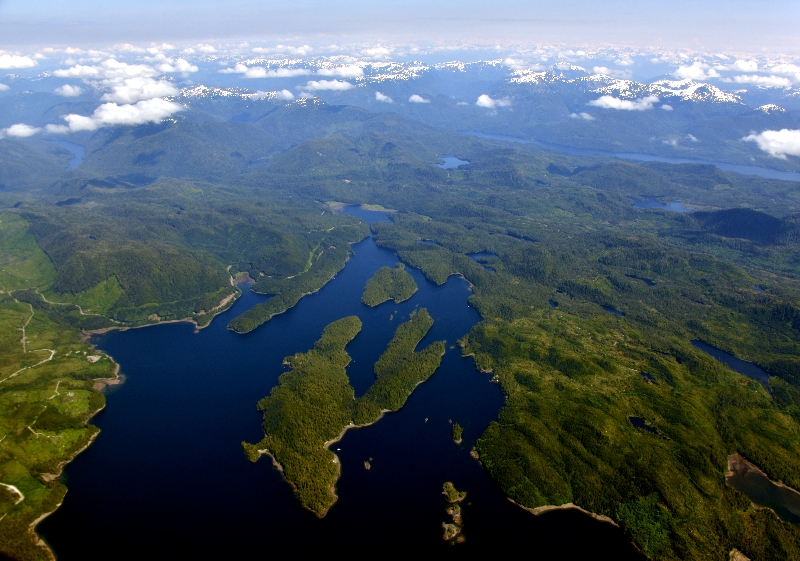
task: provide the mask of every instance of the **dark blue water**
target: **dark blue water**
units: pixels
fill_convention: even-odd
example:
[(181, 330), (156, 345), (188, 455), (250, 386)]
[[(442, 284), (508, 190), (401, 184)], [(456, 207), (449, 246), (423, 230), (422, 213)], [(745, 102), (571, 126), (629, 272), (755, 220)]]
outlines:
[(657, 432), (653, 427), (649, 426), (643, 418), (638, 417), (634, 416), (629, 416), (629, 420), (634, 427), (642, 429), (648, 432), (655, 433)]
[(643, 282), (648, 286), (654, 286), (656, 283), (652, 280), (644, 277), (640, 277), (632, 274), (625, 274), (626, 277), (642, 281)]
[(470, 162), (466, 160), (461, 160), (450, 154), (446, 154), (438, 156), (442, 161), (442, 163), (433, 164), (437, 167), (444, 169), (452, 169), (457, 168), (463, 165), (469, 164)]
[[(70, 489), (61, 508), (38, 527), (61, 560), (148, 556), (194, 556), (235, 558), (310, 551), (329, 554), (355, 551), (380, 553), (408, 550), (457, 555), (506, 547), (524, 547), (541, 554), (581, 557), (603, 551), (618, 559), (641, 559), (620, 530), (574, 511), (557, 511), (537, 518), (509, 502), (469, 451), (504, 403), (504, 396), (488, 375), (477, 372), (471, 359), (462, 358), (456, 343), (480, 317), (466, 302), (470, 293), (466, 281), (453, 275), (442, 287), (431, 284), (418, 270), (408, 267), (420, 289), (409, 301), (399, 304), (388, 302), (374, 308), (359, 303), (364, 284), (380, 266), (395, 264), (397, 256), (368, 239), (353, 246), (354, 254), (344, 269), (319, 292), (303, 298), (297, 305), (244, 337), (225, 329), (228, 320), (266, 298), (246, 291), (231, 309), (198, 333), (191, 324), (170, 324), (106, 334), (92, 341), (118, 361), (127, 381), (108, 394), (108, 406), (92, 421), (103, 430), (93, 445), (65, 469), (64, 480)], [(417, 388), (403, 408), (367, 428), (351, 430), (333, 447), (343, 463), (336, 504), (322, 521), (299, 505), (288, 485), (265, 457), (253, 465), (244, 458), (240, 441), (258, 442), (263, 435), (256, 404), (276, 384), (284, 356), (310, 349), (328, 322), (357, 313), (365, 327), (347, 349), (353, 359), (347, 371), (359, 396), (373, 381), (373, 364), (386, 347), (397, 325), (418, 307), (426, 307), (436, 322), (420, 347), (438, 339), (448, 341), (440, 370)], [(441, 489), (447, 479), (469, 493), (463, 505), (465, 543), (451, 547), (442, 540), (442, 522), (448, 521)], [(464, 426), (463, 444), (453, 444), (451, 420)], [(386, 216), (348, 207), (345, 212), (372, 220)], [(364, 460), (370, 460), (371, 470), (364, 470)]]
[(625, 312), (623, 312), (617, 309), (610, 306), (602, 305), (603, 310), (614, 315), (621, 316), (626, 316)]
[(527, 144), (532, 144), (563, 153), (580, 156), (606, 156), (623, 159), (641, 161), (651, 161), (676, 164), (711, 164), (723, 170), (748, 175), (754, 175), (766, 178), (793, 181), (800, 181), (800, 173), (781, 171), (755, 166), (740, 165), (711, 161), (677, 158), (635, 153), (624, 153), (593, 149), (572, 147), (504, 135), (489, 134), (470, 131), (459, 131), (464, 134), (497, 140)]
[(705, 352), (726, 365), (731, 369), (761, 383), (768, 392), (771, 393), (769, 382), (770, 375), (759, 367), (752, 363), (741, 360), (732, 355), (702, 341), (698, 340), (692, 340), (691, 344), (697, 348)]
[(82, 164), (85, 151), (84, 147), (77, 144), (65, 141), (49, 141), (71, 152), (75, 156), (68, 161), (68, 165), (66, 169), (72, 169)]
[(468, 253), (467, 256), (471, 258), (481, 265), (485, 270), (493, 272), (495, 271), (495, 269), (485, 264), (483, 261), (488, 259), (497, 258), (497, 254), (491, 252), (487, 252), (483, 251), (483, 252)]
[(634, 203), (634, 208), (643, 209), (656, 209), (682, 213), (692, 211), (694, 208), (683, 204), (678, 201), (674, 201), (668, 204), (661, 203), (651, 196), (643, 200), (636, 200)]

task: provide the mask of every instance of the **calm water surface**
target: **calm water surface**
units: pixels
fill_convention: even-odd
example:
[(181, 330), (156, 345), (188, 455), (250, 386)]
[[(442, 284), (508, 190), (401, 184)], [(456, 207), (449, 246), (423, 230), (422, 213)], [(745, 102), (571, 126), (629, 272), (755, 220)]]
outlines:
[(731, 369), (761, 383), (766, 390), (771, 394), (771, 389), (769, 383), (770, 374), (769, 374), (751, 362), (743, 361), (728, 353), (700, 340), (692, 340), (691, 344), (697, 348), (705, 352), (726, 365)]
[(75, 156), (69, 160), (67, 169), (72, 169), (82, 164), (85, 151), (84, 147), (77, 144), (65, 141), (50, 141), (53, 143), (67, 150)]
[[(225, 328), (231, 318), (266, 298), (246, 290), (235, 306), (198, 333), (191, 324), (170, 324), (106, 334), (92, 341), (118, 361), (127, 380), (108, 394), (108, 406), (92, 421), (103, 430), (93, 445), (65, 469), (63, 480), (70, 488), (62, 507), (38, 527), (61, 560), (109, 559), (118, 556), (208, 555), (229, 558), (311, 550), (327, 553), (355, 551), (381, 553), (406, 549), (447, 556), (524, 547), (533, 553), (577, 559), (603, 552), (617, 559), (641, 559), (620, 530), (576, 512), (558, 511), (537, 518), (508, 501), (469, 451), (504, 403), (504, 396), (488, 375), (477, 372), (471, 360), (462, 358), (455, 342), (481, 318), (468, 302), (468, 283), (456, 276), (440, 287), (428, 282), (418, 270), (408, 267), (420, 289), (409, 301), (370, 308), (359, 302), (364, 284), (379, 267), (396, 263), (397, 256), (368, 239), (353, 246), (354, 253), (344, 270), (318, 293), (303, 298), (298, 305), (247, 335), (237, 335)], [(357, 313), (365, 327), (347, 349), (353, 360), (347, 371), (358, 396), (373, 382), (373, 365), (390, 340), (397, 325), (418, 307), (427, 307), (436, 323), (420, 347), (444, 338), (448, 344), (441, 368), (412, 394), (404, 408), (367, 428), (349, 431), (334, 448), (343, 465), (338, 487), (339, 501), (322, 521), (298, 504), (289, 486), (266, 457), (253, 465), (244, 458), (240, 441), (258, 442), (263, 435), (256, 403), (278, 382), (283, 357), (310, 349), (328, 322)], [(463, 507), (465, 543), (451, 547), (442, 540), (442, 522), (448, 521), (440, 488), (447, 479), (469, 493)], [(385, 215), (349, 208), (345, 211), (370, 221), (387, 220)], [(455, 445), (451, 438), (451, 420), (464, 426), (463, 444)], [(372, 470), (365, 470), (362, 463), (369, 458)]]
[(444, 169), (453, 169), (471, 163), (468, 161), (459, 159), (453, 155), (449, 154), (445, 154), (438, 157), (443, 161), (441, 163), (433, 164), (437, 167)]

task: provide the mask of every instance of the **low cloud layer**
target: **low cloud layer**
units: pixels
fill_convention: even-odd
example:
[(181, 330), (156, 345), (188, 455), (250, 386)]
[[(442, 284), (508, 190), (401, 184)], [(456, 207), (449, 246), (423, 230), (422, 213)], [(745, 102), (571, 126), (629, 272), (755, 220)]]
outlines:
[(343, 66), (332, 68), (323, 68), (316, 73), (321, 76), (337, 76), (337, 77), (353, 79), (363, 77), (364, 75), (363, 69), (358, 66), (353, 65), (349, 66)]
[(339, 91), (343, 91), (351, 89), (355, 87), (351, 82), (336, 80), (318, 80), (320, 81), (311, 80), (304, 86), (299, 88), (306, 91), (321, 91), (326, 90)]
[(135, 103), (139, 101), (169, 96), (174, 96), (179, 94), (179, 90), (169, 82), (163, 81), (158, 81), (147, 78), (130, 78), (125, 80), (120, 84), (114, 85), (111, 92), (104, 94), (101, 99), (103, 101), (126, 104)]
[(27, 56), (23, 56), (4, 54), (0, 54), (0, 69), (10, 70), (11, 69), (23, 69), (38, 66), (38, 62)]
[(269, 70), (260, 66), (249, 67), (241, 63), (237, 63), (233, 68), (227, 68), (220, 70), (220, 73), (237, 74), (242, 74), (244, 78), (256, 79), (265, 78), (287, 78), (310, 75), (312, 71), (305, 69), (299, 69), (279, 68), (275, 70)]
[(420, 103), (424, 104), (426, 103), (430, 103), (430, 100), (423, 97), (417, 94), (413, 94), (409, 97), (408, 101), (411, 103)]
[(375, 93), (375, 98), (378, 102), (389, 103), (393, 103), (393, 99), (389, 96), (377, 91)]
[(674, 76), (680, 79), (705, 80), (712, 78), (720, 78), (721, 76), (718, 71), (703, 62), (695, 62), (689, 66), (680, 66), (677, 70), (673, 72)]
[(743, 138), (742, 141), (752, 142), (756, 142), (759, 148), (763, 151), (768, 153), (774, 157), (784, 159), (789, 155), (800, 157), (800, 130), (783, 129), (778, 131), (774, 130), (766, 130), (758, 134), (754, 133)]
[(499, 107), (506, 107), (511, 105), (511, 101), (509, 98), (497, 99), (492, 98), (486, 94), (481, 94), (478, 98), (476, 102), (476, 106), (492, 109)]
[(591, 120), (595, 120), (595, 119), (592, 115), (585, 112), (580, 112), (582, 113), (573, 113), (569, 115), (570, 118), (575, 119)]
[(80, 95), (84, 92), (81, 87), (68, 84), (65, 84), (55, 89), (54, 92), (56, 94), (65, 97), (76, 97)]
[(63, 117), (68, 125), (46, 125), (45, 130), (50, 133), (63, 133), (83, 131), (93, 131), (106, 126), (123, 125), (129, 126), (150, 123), (157, 123), (183, 110), (182, 106), (176, 103), (157, 98), (141, 101), (135, 104), (119, 105), (115, 103), (106, 103), (98, 107), (91, 116), (84, 116), (76, 114), (70, 114)]
[(640, 99), (630, 100), (619, 99), (608, 95), (603, 95), (599, 99), (590, 101), (587, 105), (609, 109), (632, 111), (645, 111), (653, 108), (653, 104), (660, 101), (657, 96), (648, 96)]
[(733, 82), (741, 84), (752, 84), (769, 88), (787, 88), (792, 86), (792, 82), (789, 78), (772, 75), (768, 76), (756, 75), (739, 75), (732, 78)]
[(6, 91), (9, 89), (10, 89), (8, 85), (0, 83), (0, 91)]

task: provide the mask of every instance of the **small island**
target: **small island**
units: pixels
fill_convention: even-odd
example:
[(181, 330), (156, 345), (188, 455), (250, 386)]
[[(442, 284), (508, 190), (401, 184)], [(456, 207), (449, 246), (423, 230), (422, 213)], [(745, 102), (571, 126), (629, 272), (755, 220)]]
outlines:
[(443, 494), (446, 500), (449, 504), (446, 510), (447, 514), (452, 517), (452, 523), (442, 522), (443, 534), (443, 539), (451, 544), (462, 543), (465, 539), (462, 533), (462, 509), (459, 503), (463, 501), (466, 497), (467, 493), (458, 491), (452, 482), (444, 482), (443, 489)]
[(374, 307), (388, 300), (393, 300), (397, 303), (407, 300), (416, 292), (418, 288), (413, 278), (405, 269), (404, 263), (397, 263), (394, 269), (387, 266), (380, 268), (366, 283), (361, 301), (368, 306)]
[(462, 441), (463, 428), (458, 423), (454, 423), (452, 429), (452, 434), (453, 440), (456, 444), (460, 444)]

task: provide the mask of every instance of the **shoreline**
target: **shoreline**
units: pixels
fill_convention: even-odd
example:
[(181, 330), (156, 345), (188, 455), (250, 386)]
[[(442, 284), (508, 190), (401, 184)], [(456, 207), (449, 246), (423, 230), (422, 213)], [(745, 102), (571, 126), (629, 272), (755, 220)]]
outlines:
[(162, 321), (158, 321), (141, 325), (125, 326), (113, 326), (92, 330), (88, 330), (82, 331), (82, 337), (81, 342), (87, 342), (92, 336), (101, 335), (113, 331), (124, 331), (162, 325), (177, 323), (190, 323), (194, 325), (196, 332), (209, 326), (217, 315), (223, 313), (229, 309), (241, 295), (241, 291), (228, 295), (216, 306), (207, 312), (198, 315), (205, 315), (213, 312), (213, 316), (209, 322), (203, 325), (199, 325), (195, 319), (191, 316), (179, 319)]
[(614, 526), (618, 528), (620, 527), (618, 523), (608, 516), (597, 514), (589, 511), (571, 502), (560, 505), (546, 505), (534, 508), (526, 507), (515, 501), (509, 497), (507, 497), (508, 500), (517, 506), (531, 513), (536, 516), (540, 516), (549, 512), (559, 510), (576, 510), (581, 512), (600, 522), (612, 524)]

